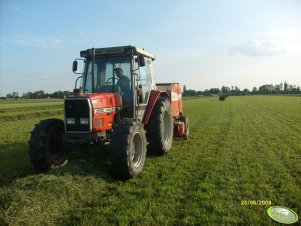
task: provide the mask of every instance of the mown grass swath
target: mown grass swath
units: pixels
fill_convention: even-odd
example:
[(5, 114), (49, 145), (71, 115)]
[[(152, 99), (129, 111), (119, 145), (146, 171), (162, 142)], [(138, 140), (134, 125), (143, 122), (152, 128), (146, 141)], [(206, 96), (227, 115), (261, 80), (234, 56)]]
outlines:
[(15, 101), (2, 101), (0, 109), (0, 122), (19, 120), (32, 119), (39, 117), (50, 117), (50, 116), (63, 114), (63, 102), (60, 100), (45, 100), (41, 102), (41, 100), (37, 100), (30, 102), (27, 101), (29, 100), (24, 100), (24, 102), (19, 101), (21, 100), (17, 100)]
[[(36, 174), (30, 165), (27, 150), (27, 141), (34, 124), (46, 116), (38, 116), (27, 119), (1, 121), (0, 142), (0, 224), (25, 225), (125, 225), (130, 224), (145, 225), (226, 224), (249, 224), (253, 225), (274, 224), (266, 214), (269, 205), (250, 205), (250, 200), (269, 200), (272, 204), (290, 207), (300, 215), (301, 181), (301, 98), (280, 96), (249, 96), (244, 97), (230, 97), (221, 102), (216, 98), (203, 98), (185, 99), (184, 104), (185, 113), (190, 117), (190, 137), (187, 141), (175, 139), (171, 153), (161, 157), (148, 156), (144, 170), (139, 177), (126, 181), (115, 180), (111, 175), (108, 150), (99, 146), (82, 147), (74, 152), (68, 165), (55, 169), (44, 174)], [(19, 115), (18, 111), (8, 110), (0, 114)], [(27, 110), (31, 113), (36, 110), (30, 105)], [(57, 102), (50, 112), (59, 107)], [(50, 117), (62, 118), (62, 114)], [(45, 107), (42, 111), (49, 111)]]

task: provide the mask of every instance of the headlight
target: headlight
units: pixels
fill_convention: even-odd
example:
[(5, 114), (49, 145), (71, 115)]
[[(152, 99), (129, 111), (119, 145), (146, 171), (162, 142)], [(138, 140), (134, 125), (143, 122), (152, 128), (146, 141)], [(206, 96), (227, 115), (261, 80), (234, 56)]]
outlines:
[(75, 118), (66, 118), (66, 124), (73, 125), (75, 124)]
[(80, 118), (80, 124), (85, 125), (89, 124), (89, 118)]

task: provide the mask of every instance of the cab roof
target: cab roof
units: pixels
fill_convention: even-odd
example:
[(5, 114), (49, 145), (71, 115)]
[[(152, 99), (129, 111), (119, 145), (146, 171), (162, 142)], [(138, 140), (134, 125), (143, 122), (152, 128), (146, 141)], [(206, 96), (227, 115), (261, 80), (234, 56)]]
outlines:
[[(147, 52), (143, 49), (138, 48), (134, 46), (129, 45), (127, 46), (108, 47), (104, 48), (94, 48), (95, 50), (95, 56), (104, 55), (133, 55), (131, 54), (138, 55), (142, 55), (146, 57), (150, 58), (153, 60), (155, 60), (155, 56), (152, 54)], [(80, 52), (80, 56), (85, 58), (92, 54), (92, 52), (93, 48), (91, 49), (84, 50)]]

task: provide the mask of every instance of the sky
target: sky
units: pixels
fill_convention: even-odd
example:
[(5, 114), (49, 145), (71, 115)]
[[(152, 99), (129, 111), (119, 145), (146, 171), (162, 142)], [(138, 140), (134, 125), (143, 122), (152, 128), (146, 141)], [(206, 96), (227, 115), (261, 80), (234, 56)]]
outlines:
[(94, 47), (96, 48), (129, 45), (133, 45), (142, 48), (156, 56), (154, 63), (155, 76), (156, 82), (178, 82), (186, 85), (187, 89), (203, 90), (225, 86), (238, 86), (241, 90), (245, 88), (250, 89), (266, 84), (278, 84), (284, 81), (301, 87), (301, 1), (297, 0), (161, 0), (145, 1), (125, 0), (88, 0), (84, 1), (64, 0), (0, 0), (0, 96), (4, 96), (8, 93), (16, 92), (20, 95), (25, 92), (43, 90), (47, 92), (52, 92), (60, 90), (73, 90), (77, 76), (72, 72), (72, 61), (79, 56), (79, 51)]

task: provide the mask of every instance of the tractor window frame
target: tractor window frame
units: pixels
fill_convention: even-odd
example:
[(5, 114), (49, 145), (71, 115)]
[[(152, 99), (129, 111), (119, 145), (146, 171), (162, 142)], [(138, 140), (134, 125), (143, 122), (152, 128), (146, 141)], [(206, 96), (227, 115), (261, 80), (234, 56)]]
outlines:
[(141, 67), (139, 67), (139, 76), (140, 80), (139, 85), (141, 85), (142, 90), (143, 94), (143, 100), (141, 104), (146, 105), (148, 102), (149, 96), (152, 89), (152, 85), (151, 68), (151, 59), (145, 57), (145, 66)]
[[(131, 72), (132, 64), (131, 56), (95, 56), (94, 77), (94, 84), (92, 84), (92, 61), (91, 57), (86, 58), (86, 63), (85, 68), (84, 77), (82, 81), (82, 86), (85, 94), (91, 94), (93, 89), (92, 90), (92, 85), (94, 85), (94, 93), (105, 92), (97, 87), (101, 86), (107, 86), (111, 85), (113, 88), (110, 92), (116, 92), (120, 93), (122, 97), (126, 97), (116, 86), (118, 81), (117, 77), (114, 71), (115, 68), (122, 68), (125, 76), (129, 79), (129, 89), (128, 94), (131, 94), (133, 89)], [(132, 98), (131, 95), (127, 95), (128, 101), (132, 102)], [(115, 78), (108, 81), (106, 81), (110, 78)], [(105, 83), (108, 82), (108, 84)], [(106, 91), (109, 92), (109, 90)]]

